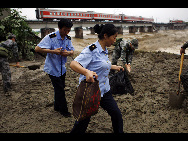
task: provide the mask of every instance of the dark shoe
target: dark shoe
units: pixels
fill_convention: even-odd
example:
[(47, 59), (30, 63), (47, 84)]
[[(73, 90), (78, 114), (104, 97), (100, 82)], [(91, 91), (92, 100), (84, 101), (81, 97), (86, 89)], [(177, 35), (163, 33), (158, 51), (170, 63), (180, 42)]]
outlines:
[(60, 114), (66, 118), (71, 117), (71, 113), (69, 112), (64, 113), (60, 112)]

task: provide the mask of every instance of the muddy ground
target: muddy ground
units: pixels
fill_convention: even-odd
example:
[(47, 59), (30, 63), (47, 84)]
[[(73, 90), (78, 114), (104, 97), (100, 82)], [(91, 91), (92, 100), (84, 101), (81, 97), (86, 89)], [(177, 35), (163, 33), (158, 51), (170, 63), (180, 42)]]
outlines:
[[(169, 102), (168, 98), (171, 93), (177, 91), (180, 57), (179, 55), (162, 52), (146, 52), (138, 49), (134, 56), (132, 64), (132, 72), (128, 74), (135, 90), (134, 96), (129, 94), (117, 95), (113, 95), (122, 113), (124, 123), (123, 125), (125, 133), (148, 133), (152, 132), (157, 133), (188, 133), (188, 97), (183, 103), (182, 107), (179, 109), (174, 109), (169, 106), (168, 102)], [(5, 96), (3, 93), (1, 75), (0, 78), (0, 133), (58, 133), (69, 133), (74, 125), (75, 120), (73, 116), (69, 118), (65, 118), (53, 110), (53, 101), (54, 93), (52, 84), (47, 74), (43, 72), (44, 59), (39, 58), (34, 61), (24, 61), (19, 63), (26, 66), (37, 63), (41, 64), (41, 68), (36, 70), (30, 70), (26, 68), (19, 68), (11, 67), (13, 92), (11, 96)], [(89, 133), (113, 133), (110, 116), (100, 107), (98, 114), (92, 117), (86, 132)], [(66, 93), (66, 98), (68, 103), (69, 111), (72, 112), (72, 105), (78, 83), (79, 75), (71, 70), (69, 67), (72, 58), (68, 58), (67, 66), (66, 85), (65, 89)], [(144, 35), (139, 39), (140, 41), (141, 48), (148, 47), (143, 43), (148, 41), (148, 37)], [(166, 37), (170, 37), (167, 35), (159, 37), (158, 34), (154, 35), (150, 40), (154, 45), (156, 41), (155, 35), (159, 41)], [(188, 56), (185, 56), (184, 67), (188, 64)], [(110, 53), (112, 48), (108, 48)], [(91, 42), (92, 44), (94, 39), (93, 38)], [(111, 60), (111, 53), (109, 57)], [(78, 54), (77, 52), (74, 57)], [(121, 65), (120, 60), (119, 63)]]

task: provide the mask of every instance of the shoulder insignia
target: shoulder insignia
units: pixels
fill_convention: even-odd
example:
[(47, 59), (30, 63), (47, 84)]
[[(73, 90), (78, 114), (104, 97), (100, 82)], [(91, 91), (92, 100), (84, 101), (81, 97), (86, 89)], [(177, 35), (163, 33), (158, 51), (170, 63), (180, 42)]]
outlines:
[(97, 48), (95, 44), (91, 44), (93, 45), (89, 46), (89, 48), (92, 52), (95, 48)]
[(71, 37), (67, 35), (66, 34), (67, 38), (67, 39), (71, 40)]
[(54, 33), (48, 36), (51, 38), (56, 37), (56, 34)]

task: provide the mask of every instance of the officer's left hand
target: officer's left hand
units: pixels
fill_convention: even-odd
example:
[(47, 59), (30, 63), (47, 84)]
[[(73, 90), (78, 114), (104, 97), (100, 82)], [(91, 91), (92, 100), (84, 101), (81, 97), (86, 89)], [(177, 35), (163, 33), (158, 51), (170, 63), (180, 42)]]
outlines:
[(116, 66), (116, 70), (119, 71), (122, 69), (124, 72), (124, 68), (121, 66)]
[(61, 51), (63, 52), (60, 53), (61, 56), (69, 56), (70, 54), (70, 52), (65, 49)]

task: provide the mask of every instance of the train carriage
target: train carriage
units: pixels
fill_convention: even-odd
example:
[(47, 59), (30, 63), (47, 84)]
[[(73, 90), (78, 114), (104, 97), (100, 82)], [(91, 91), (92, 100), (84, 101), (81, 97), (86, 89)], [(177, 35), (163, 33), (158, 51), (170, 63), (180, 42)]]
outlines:
[(98, 13), (94, 13), (93, 16), (94, 14), (94, 18), (92, 19), (97, 20), (107, 20), (120, 21), (121, 20), (121, 16), (119, 15), (112, 14)]
[(74, 20), (88, 20), (103, 21), (107, 20), (117, 22), (150, 22), (148, 23), (154, 22), (154, 19), (152, 18), (146, 18), (139, 16), (140, 17), (133, 16), (129, 16), (122, 14), (116, 15), (118, 14), (111, 14), (101, 13), (97, 13), (93, 11), (81, 12), (83, 11), (75, 11), (61, 10), (49, 9), (41, 8), (37, 8), (36, 11), (36, 15), (37, 19), (49, 20), (58, 19), (66, 18)]
[(87, 12), (75, 11), (59, 10), (48, 9), (44, 9), (38, 8), (38, 11), (35, 11), (39, 13), (38, 14), (37, 18), (40, 19), (45, 19), (43, 20), (50, 19), (59, 19), (63, 18), (74, 19), (84, 19), (91, 20), (93, 17), (91, 13), (92, 12)]
[(169, 23), (184, 23), (184, 21), (182, 20), (170, 20)]
[(132, 16), (123, 15), (122, 18), (123, 21), (126, 22), (154, 22), (154, 19), (152, 18), (146, 18), (139, 16), (140, 17)]
[(142, 18), (133, 16), (124, 16), (124, 21), (133, 22), (142, 21)]
[(154, 19), (152, 18), (143, 18), (143, 21), (146, 22), (153, 23), (154, 21)]

